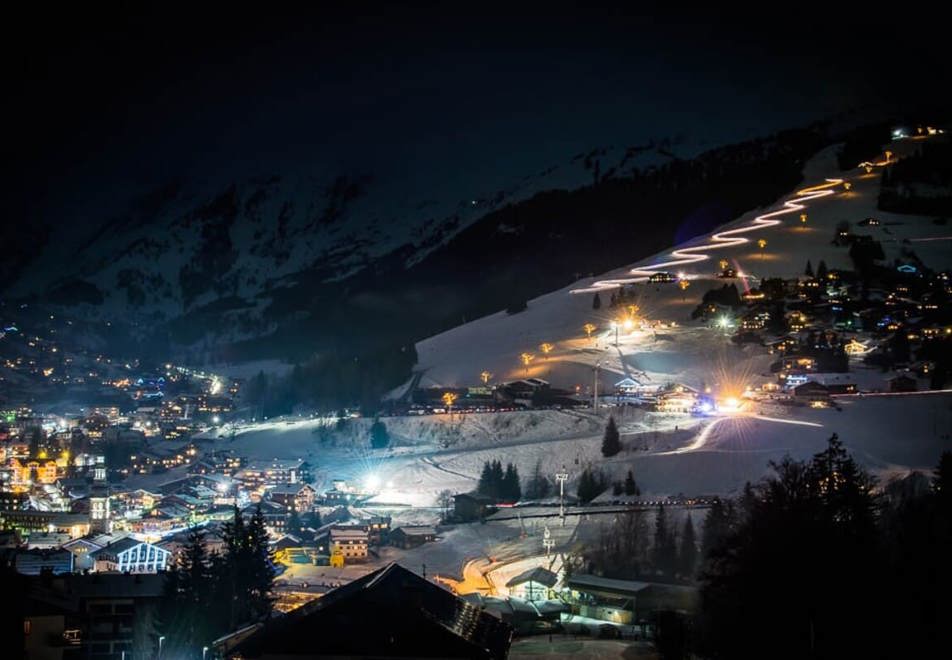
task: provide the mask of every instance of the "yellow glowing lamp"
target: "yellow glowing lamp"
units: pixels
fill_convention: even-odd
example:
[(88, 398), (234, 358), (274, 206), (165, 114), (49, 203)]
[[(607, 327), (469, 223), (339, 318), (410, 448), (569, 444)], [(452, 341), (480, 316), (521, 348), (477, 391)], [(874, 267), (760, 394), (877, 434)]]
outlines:
[(535, 356), (533, 354), (525, 352), (521, 354), (520, 358), (524, 366), (528, 367), (528, 366)]
[(726, 259), (723, 259), (719, 261), (719, 265), (722, 271), (728, 267), (729, 263)]
[(848, 192), (850, 190), (852, 186), (851, 182), (850, 182), (847, 181), (843, 183), (844, 190)]
[(553, 344), (547, 342), (543, 342), (540, 346), (541, 351), (546, 355), (553, 350), (554, 346)]
[(494, 375), (487, 371), (482, 371), (480, 375), (480, 377), (485, 386), (489, 381), (492, 377)]
[(690, 282), (687, 280), (680, 280), (678, 284), (682, 291), (686, 290), (690, 285)]
[(767, 244), (767, 241), (762, 238), (758, 240), (758, 245), (761, 250), (765, 248)]
[(598, 327), (591, 323), (586, 323), (583, 328), (590, 339), (592, 334)]
[(442, 395), (442, 400), (447, 407), (452, 407), (455, 401), (458, 397), (458, 395), (451, 392), (447, 392)]
[(808, 217), (806, 213), (801, 213), (800, 216), (801, 223), (806, 223), (807, 221), (807, 217)]

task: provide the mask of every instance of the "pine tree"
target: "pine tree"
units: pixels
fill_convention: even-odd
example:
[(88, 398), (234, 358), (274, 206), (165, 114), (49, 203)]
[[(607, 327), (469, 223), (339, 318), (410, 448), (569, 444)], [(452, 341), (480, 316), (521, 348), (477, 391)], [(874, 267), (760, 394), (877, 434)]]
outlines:
[(806, 264), (806, 265), (804, 273), (806, 276), (811, 278), (814, 277), (814, 273), (811, 262), (809, 259)]
[(502, 465), (499, 460), (494, 460), (491, 464), (491, 496), (495, 498), (502, 498), (503, 496), (504, 473)]
[(493, 487), (493, 473), (491, 463), (487, 460), (484, 464), (477, 486), (477, 493), (492, 497)]
[(521, 488), (517, 468), (511, 463), (507, 463), (506, 470), (502, 482), (501, 492), (503, 498), (511, 502), (518, 502), (521, 498)]
[(714, 548), (721, 547), (731, 530), (733, 522), (733, 506), (729, 501), (725, 502), (716, 497), (711, 504), (703, 523), (702, 532), (701, 555), (702, 560), (707, 560)]
[(619, 433), (613, 417), (611, 415), (605, 430), (602, 446), (602, 453), (604, 457), (609, 457), (617, 455), (622, 450)]
[(209, 558), (209, 565), (212, 578), (212, 593), (209, 600), (215, 606), (206, 608), (205, 615), (208, 621), (209, 630), (213, 631), (212, 638), (217, 638), (232, 630), (232, 605), (235, 595), (232, 568), (227, 553), (219, 553), (215, 552)]
[(601, 302), (600, 297), (598, 292), (597, 291), (594, 295), (592, 307), (596, 310), (600, 309), (601, 305)]
[(248, 546), (247, 553), (249, 570), (250, 614), (253, 620), (257, 621), (270, 616), (273, 600), (272, 594), (274, 582), (274, 574), (273, 559), (269, 546), (269, 538), (260, 504), (256, 508), (247, 528)]
[(205, 615), (205, 610), (214, 593), (214, 577), (205, 547), (204, 534), (200, 528), (194, 527), (188, 531), (187, 543), (177, 561), (166, 573), (159, 610), (158, 630), (165, 636), (167, 649), (171, 652), (202, 646), (217, 636), (214, 621)]
[(535, 465), (531, 476), (527, 481), (525, 489), (525, 495), (527, 499), (534, 500), (543, 499), (549, 496), (551, 486), (548, 480), (542, 471), (541, 460), (538, 460)]
[(633, 472), (632, 470), (628, 470), (624, 483), (624, 491), (625, 495), (634, 496), (640, 495), (640, 491), (634, 479)]
[(827, 266), (824, 260), (821, 260), (818, 265), (817, 269), (816, 274), (817, 279), (823, 280), (827, 277), (828, 271)]
[(378, 418), (373, 423), (370, 430), (370, 441), (372, 448), (378, 449), (385, 448), (390, 445), (390, 436), (385, 424)]
[(189, 532), (187, 543), (182, 559), (180, 588), (188, 634), (186, 646), (198, 646), (209, 640), (209, 632), (206, 627), (207, 623), (203, 615), (204, 610), (213, 590), (213, 579), (206, 550), (204, 532), (198, 527), (193, 527)]
[(157, 631), (166, 638), (167, 648), (173, 649), (183, 646), (183, 636), (182, 613), (180, 593), (181, 571), (177, 565), (172, 563), (166, 571), (163, 582), (163, 590), (158, 607), (156, 626)]
[(674, 562), (676, 558), (674, 555), (674, 537), (672, 533), (668, 528), (667, 515), (664, 506), (659, 505), (656, 516), (655, 522), (654, 545), (654, 564), (656, 569), (664, 574), (671, 574)]
[(587, 467), (581, 474), (577, 486), (577, 496), (580, 502), (584, 504), (588, 503), (592, 497), (591, 494), (592, 490), (592, 475)]
[[(758, 657), (764, 644), (784, 637), (787, 657), (875, 657), (884, 654), (882, 635), (869, 640), (869, 626), (894, 626), (904, 632), (898, 642), (905, 651), (917, 638), (906, 633), (926, 610), (919, 609), (900, 624), (894, 615), (882, 616), (875, 605), (886, 593), (897, 602), (906, 602), (935, 576), (934, 569), (915, 575), (918, 563), (929, 556), (907, 552), (917, 537), (934, 547), (930, 534), (895, 527), (885, 541), (899, 541), (883, 555), (873, 512), (876, 500), (871, 493), (872, 480), (858, 467), (835, 436), (830, 438), (827, 449), (806, 463), (788, 458), (769, 464), (773, 474), (745, 492), (737, 504), (740, 514), (723, 540), (706, 553), (702, 592), (713, 657)], [(886, 577), (883, 583), (870, 584), (869, 575), (880, 570)], [(715, 526), (713, 507), (705, 524), (705, 538)], [(927, 509), (921, 509), (913, 515), (928, 527), (932, 522), (919, 516)], [(843, 612), (862, 612), (862, 617), (844, 617)], [(779, 594), (774, 581), (781, 578), (785, 585)], [(886, 655), (909, 655), (889, 650)], [(938, 551), (945, 561), (949, 552)], [(898, 583), (899, 593), (890, 591)]]
[(228, 607), (225, 611), (227, 615), (225, 630), (234, 630), (238, 624), (245, 622), (248, 617), (249, 585), (248, 533), (239, 509), (235, 505), (232, 520), (223, 524), (222, 533), (225, 549), (224, 559), (218, 566), (218, 578), (221, 583), (219, 592), (223, 602)]
[(606, 490), (609, 484), (604, 474), (600, 472), (594, 472), (590, 468), (586, 468), (581, 475), (577, 487), (577, 496), (580, 502), (587, 504), (597, 497)]
[(613, 496), (617, 496), (622, 495), (624, 490), (622, 482), (618, 481), (614, 481), (612, 485), (612, 490)]
[(679, 564), (679, 571), (684, 578), (693, 579), (697, 568), (697, 547), (693, 523), (690, 514), (687, 514), (681, 536), (681, 546), (678, 554)]

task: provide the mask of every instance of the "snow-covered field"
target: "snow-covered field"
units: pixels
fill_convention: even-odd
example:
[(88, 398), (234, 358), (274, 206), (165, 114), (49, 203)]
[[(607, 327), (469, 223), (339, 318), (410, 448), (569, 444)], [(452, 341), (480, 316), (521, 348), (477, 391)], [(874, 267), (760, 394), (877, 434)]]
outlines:
[[(359, 485), (374, 475), (382, 485), (375, 502), (434, 507), (439, 491), (466, 492), (474, 487), (484, 461), (497, 459), (514, 463), (525, 478), (538, 463), (547, 475), (565, 467), (571, 475), (567, 490), (574, 494), (574, 483), (585, 466), (601, 467), (611, 478), (621, 480), (631, 468), (645, 496), (723, 494), (737, 493), (747, 481), (754, 481), (768, 473), (768, 462), (788, 454), (802, 460), (821, 450), (832, 433), (837, 433), (857, 458), (877, 474), (888, 476), (911, 469), (930, 470), (943, 449), (952, 449), (952, 393), (847, 397), (839, 400), (841, 410), (785, 407), (765, 404), (735, 416), (700, 420), (687, 415), (642, 412), (633, 408), (606, 409), (598, 419), (590, 413), (564, 413), (556, 410), (506, 414), (513, 422), (510, 435), (480, 434), (468, 429), (459, 443), (445, 448), (440, 441), (449, 419), (438, 416), (408, 420), (393, 418), (387, 420), (397, 433), (405, 426), (422, 429), (416, 444), (402, 444), (390, 450), (371, 450), (363, 430), (329, 444), (321, 441), (314, 421), (256, 427), (216, 442), (252, 458), (301, 457), (312, 462), (319, 487), (329, 485), (331, 479), (343, 478)], [(601, 456), (601, 426), (609, 412), (619, 416), (624, 451), (609, 460)], [(491, 414), (467, 415), (459, 427), (490, 426)], [(532, 430), (526, 430), (532, 418), (543, 420)], [(576, 416), (584, 420), (580, 426), (572, 422)]]

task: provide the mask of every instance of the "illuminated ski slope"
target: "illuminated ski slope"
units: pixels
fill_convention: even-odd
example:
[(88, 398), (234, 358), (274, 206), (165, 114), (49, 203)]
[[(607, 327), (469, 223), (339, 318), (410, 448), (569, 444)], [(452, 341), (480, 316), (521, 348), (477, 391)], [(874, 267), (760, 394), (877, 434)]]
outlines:
[[(628, 272), (634, 277), (599, 280), (586, 287), (571, 290), (572, 294), (587, 293), (616, 288), (622, 285), (644, 282), (653, 274), (664, 272), (671, 268), (705, 261), (713, 258), (710, 252), (714, 250), (738, 246), (747, 243), (752, 240), (740, 235), (782, 224), (781, 216), (802, 212), (807, 208), (808, 202), (835, 194), (838, 186), (844, 186), (848, 190), (847, 180), (842, 178), (827, 178), (824, 183), (802, 189), (796, 192), (792, 199), (785, 201), (780, 209), (756, 217), (745, 226), (720, 232), (714, 233), (707, 243), (671, 251), (673, 259), (645, 267), (635, 267)], [(860, 168), (882, 167), (892, 162), (888, 157), (882, 161), (861, 164)], [(679, 279), (692, 279), (697, 276), (686, 275), (680, 272)]]
[[(673, 267), (696, 263), (712, 259), (711, 251), (741, 245), (750, 241), (743, 234), (778, 225), (783, 222), (777, 218), (788, 214), (800, 212), (807, 208), (807, 202), (823, 197), (835, 194), (836, 188), (844, 183), (844, 179), (827, 179), (825, 183), (810, 187), (796, 192), (793, 199), (785, 201), (781, 209), (756, 217), (746, 226), (713, 234), (708, 242), (701, 245), (675, 250), (671, 253), (674, 259), (645, 267), (634, 268), (630, 272), (633, 277), (616, 279), (600, 280), (587, 287), (571, 290), (573, 294), (586, 293), (615, 288), (627, 284), (644, 282), (653, 274), (666, 271)], [(679, 275), (680, 280), (688, 276)]]

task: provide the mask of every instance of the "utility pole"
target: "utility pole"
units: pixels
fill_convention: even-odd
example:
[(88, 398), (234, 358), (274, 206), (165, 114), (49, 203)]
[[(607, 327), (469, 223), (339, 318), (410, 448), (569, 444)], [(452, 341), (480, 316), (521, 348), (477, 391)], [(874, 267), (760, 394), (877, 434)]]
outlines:
[(598, 372), (600, 365), (600, 360), (595, 362), (594, 371), (593, 396), (593, 410), (596, 414), (598, 410)]
[(556, 473), (555, 478), (559, 484), (560, 494), (560, 523), (564, 528), (565, 522), (564, 497), (564, 485), (569, 476), (563, 464), (562, 470)]

